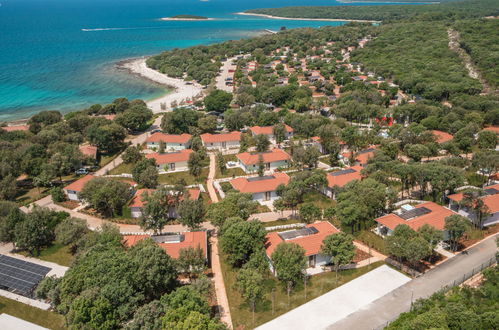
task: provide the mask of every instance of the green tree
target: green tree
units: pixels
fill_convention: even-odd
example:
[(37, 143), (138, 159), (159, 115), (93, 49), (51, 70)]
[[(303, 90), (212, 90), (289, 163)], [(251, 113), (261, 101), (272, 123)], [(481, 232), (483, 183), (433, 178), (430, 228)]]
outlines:
[(82, 236), (88, 232), (88, 229), (86, 221), (81, 219), (69, 217), (61, 221), (55, 228), (55, 241), (60, 244), (67, 245), (76, 243)]
[(445, 227), (444, 227), (448, 234), (449, 239), (451, 243), (451, 247), (452, 251), (456, 251), (458, 246), (458, 242), (459, 240), (469, 228), (469, 223), (468, 219), (462, 216), (458, 215), (452, 215), (445, 218)]
[(140, 306), (134, 314), (133, 318), (130, 322), (126, 324), (125, 329), (128, 330), (139, 330), (146, 329), (157, 330), (161, 330), (161, 319), (165, 313), (165, 308), (159, 300), (155, 300), (145, 305)]
[(0, 199), (7, 200), (13, 200), (17, 194), (18, 190), (17, 187), (16, 178), (10, 174), (6, 176), (0, 181)]
[(123, 162), (126, 164), (133, 164), (138, 162), (145, 157), (143, 155), (140, 151), (140, 147), (138, 146), (129, 146), (124, 152), (122, 156)]
[(258, 134), (255, 138), (255, 143), (256, 151), (259, 152), (264, 152), (268, 151), (269, 145), (270, 147), (270, 142), (267, 135), (263, 134)]
[(152, 111), (145, 106), (134, 106), (129, 108), (122, 113), (116, 116), (114, 121), (128, 130), (133, 131), (142, 131), (146, 130), (148, 126), (148, 122), (152, 119), (153, 115)]
[(19, 249), (28, 251), (32, 255), (39, 255), (41, 249), (46, 246), (50, 245), (54, 238), (53, 228), (50, 227), (49, 220), (45, 216), (38, 219), (33, 216), (28, 216), (25, 220), (16, 224), (14, 234), (16, 247)]
[(124, 182), (105, 178), (99, 178), (95, 178), (86, 183), (79, 195), (81, 199), (85, 200), (93, 208), (105, 216), (110, 217), (121, 214), (123, 206), (127, 203), (131, 196), (131, 192), (130, 185)]
[(405, 154), (416, 162), (420, 162), (422, 158), (430, 156), (430, 151), (427, 146), (420, 144), (409, 144), (405, 146), (404, 150)]
[(206, 111), (210, 112), (211, 111), (225, 112), (229, 107), (233, 97), (232, 94), (221, 90), (215, 89), (208, 95), (204, 99), (204, 103)]
[(225, 160), (221, 152), (217, 152), (216, 155), (216, 163), (219, 170), (222, 175), (223, 175), (226, 173), (227, 169)]
[(233, 192), (229, 192), (223, 200), (218, 203), (214, 203), (210, 205), (207, 213), (207, 217), (213, 224), (219, 228), (221, 228), (227, 219), (234, 217), (239, 217), (244, 220), (247, 220), (251, 214), (255, 213), (258, 207), (258, 202), (252, 200), (252, 196), (249, 194), (244, 194)]
[(201, 173), (204, 166), (205, 158), (198, 150), (198, 152), (194, 152), (190, 154), (188, 161), (188, 165), (189, 173), (196, 177), (200, 177)]
[(217, 117), (215, 116), (203, 116), (205, 117), (201, 117), (198, 121), (198, 126), (201, 131), (201, 133), (214, 133), (217, 128)]
[(438, 243), (443, 240), (443, 232), (427, 224), (425, 224), (419, 228), (418, 232), (421, 236), (430, 246), (432, 250), (435, 249)]
[(14, 207), (8, 205), (6, 201), (1, 201), (3, 205), (0, 205), (0, 209), (6, 213), (0, 218), (0, 242), (11, 242), (15, 241), (15, 229), (18, 224), (22, 222), (26, 219), (26, 215), (14, 204)]
[(197, 111), (186, 108), (179, 108), (174, 111), (165, 113), (162, 118), (161, 125), (161, 129), (165, 132), (169, 134), (176, 134), (189, 133), (191, 127), (197, 127), (199, 117), (201, 117)]
[(199, 246), (195, 248), (192, 247), (180, 249), (179, 253), (179, 257), (176, 261), (176, 265), (178, 273), (188, 276), (192, 281), (192, 278), (200, 275), (206, 268), (206, 259), (204, 251)]
[(490, 214), (490, 210), (481, 197), (483, 193), (482, 191), (466, 191), (463, 193), (463, 197), (460, 203), (460, 205), (470, 210), (474, 215), (474, 223), (476, 227), (481, 229), (483, 226), (483, 222)]
[(58, 187), (54, 187), (50, 189), (50, 193), (53, 201), (56, 202), (62, 202), (66, 200), (66, 196), (63, 191), (62, 188)]
[(478, 144), (481, 149), (495, 149), (495, 148), (498, 143), (497, 133), (490, 131), (481, 131), (478, 135), (478, 141), (477, 139)]
[(337, 279), (339, 267), (349, 264), (352, 262), (355, 255), (355, 247), (353, 244), (353, 238), (352, 236), (342, 232), (336, 234), (332, 234), (326, 237), (323, 241), (321, 247), (321, 253), (329, 257), (332, 264), (334, 265), (336, 273), (336, 281)]
[(158, 181), (158, 172), (156, 168), (156, 163), (154, 159), (146, 159), (144, 158), (135, 164), (132, 170), (132, 174), (134, 181), (147, 188), (156, 188)]
[(306, 203), (308, 204), (304, 204), (300, 207), (299, 212), (300, 218), (309, 224), (315, 221), (316, 220), (320, 220), (321, 218), (322, 213), (321, 209), (314, 204), (312, 203)]
[(255, 251), (259, 251), (264, 244), (266, 232), (260, 222), (256, 221), (248, 221), (246, 222), (236, 222), (229, 227), (224, 229), (223, 233), (220, 239), (220, 247), (227, 255), (227, 260), (233, 267), (240, 267), (249, 260), (251, 256)]
[(279, 123), (273, 126), (273, 135), (275, 140), (277, 144), (280, 144), (285, 140), (287, 131), (285, 125), (281, 123)]
[(179, 216), (179, 222), (184, 225), (188, 227), (192, 230), (199, 228), (204, 218), (206, 212), (205, 209), (204, 204), (202, 200), (195, 200), (185, 199), (180, 202), (177, 208), (177, 212)]
[(102, 125), (94, 124), (89, 127), (87, 131), (87, 135), (90, 143), (96, 146), (103, 152), (107, 152), (111, 153), (119, 149), (123, 146), (123, 142), (126, 136), (126, 132), (123, 127), (115, 123), (110, 123), (112, 124)]
[(143, 230), (153, 230), (155, 234), (160, 233), (162, 229), (169, 219), (169, 210), (177, 204), (177, 200), (170, 192), (167, 188), (160, 188), (151, 194), (147, 193), (143, 193), (141, 197), (144, 205), (142, 208), (142, 214), (140, 218), (140, 225)]
[(248, 268), (243, 268), (238, 272), (237, 279), (237, 285), (242, 295), (247, 302), (250, 306), (252, 311), (253, 319), (254, 324), (254, 316), (256, 307), (256, 303), (263, 298), (264, 290), (264, 279), (261, 273), (254, 269)]
[(287, 285), (288, 289), (288, 296), (291, 289), (291, 285), (296, 284), (302, 277), (307, 265), (305, 254), (305, 250), (300, 245), (293, 243), (285, 243), (283, 242), (278, 245), (271, 255), (272, 264), (276, 273), (278, 279)]

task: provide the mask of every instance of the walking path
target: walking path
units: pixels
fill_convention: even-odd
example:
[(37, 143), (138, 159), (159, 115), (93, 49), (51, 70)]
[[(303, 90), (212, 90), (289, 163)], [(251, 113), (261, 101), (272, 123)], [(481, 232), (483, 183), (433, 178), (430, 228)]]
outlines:
[(232, 328), (232, 324), (229, 305), (225, 287), (225, 283), (223, 279), (223, 275), (221, 265), (218, 249), (218, 239), (215, 237), (211, 237), (210, 241), (211, 243), (211, 264), (213, 275), (213, 279), (221, 321), (225, 323), (230, 328)]
[(356, 312), (333, 324), (328, 328), (336, 330), (347, 329), (366, 330), (376, 329), (384, 327), (387, 323), (392, 321), (402, 313), (410, 310), (411, 302), (421, 298), (426, 298), (446, 286), (453, 285), (453, 283), (459, 283), (466, 275), (478, 270), (485, 263), (491, 260), (495, 255), (497, 250), (496, 241), (496, 234), (473, 247), (469, 249), (466, 255), (462, 253), (450, 259), (417, 278), (364, 307)]
[(0, 296), (25, 304), (44, 310), (49, 310), (51, 306), (49, 305), (51, 304), (44, 303), (44, 302), (18, 295), (8, 291), (0, 289)]
[(208, 178), (207, 183), (207, 187), (210, 198), (212, 202), (212, 203), (216, 203), (219, 201), (218, 196), (215, 189), (213, 185), (216, 172), (216, 157), (214, 153), (210, 153), (209, 155), (210, 159), (210, 164)]

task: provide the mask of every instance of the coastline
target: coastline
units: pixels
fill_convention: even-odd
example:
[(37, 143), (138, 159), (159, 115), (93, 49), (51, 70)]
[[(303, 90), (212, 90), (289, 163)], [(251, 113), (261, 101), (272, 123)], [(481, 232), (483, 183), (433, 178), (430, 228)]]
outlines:
[(381, 21), (370, 20), (366, 20), (344, 19), (329, 19), (323, 18), (325, 19), (313, 18), (292, 18), (275, 16), (264, 14), (251, 13), (243, 12), (237, 12), (236, 15), (250, 16), (254, 16), (267, 18), (271, 19), (290, 20), (295, 20), (299, 21), (303, 20), (308, 21), (323, 21), (344, 22), (355, 22), (376, 23), (381, 23)]
[(165, 21), (204, 21), (215, 20), (215, 18), (205, 18), (201, 19), (189, 18), (177, 18), (167, 17), (163, 17), (158, 20)]
[[(117, 67), (142, 78), (164, 86), (173, 90), (164, 95), (146, 102), (149, 108), (155, 113), (163, 112), (171, 109), (170, 105), (173, 101), (179, 104), (187, 99), (192, 99), (203, 93), (203, 87), (197, 83), (186, 85), (186, 83), (183, 79), (173, 78), (147, 67), (146, 63), (147, 57), (141, 57), (143, 58), (138, 58), (121, 61), (117, 63)], [(161, 109), (161, 104), (166, 104), (166, 109)]]

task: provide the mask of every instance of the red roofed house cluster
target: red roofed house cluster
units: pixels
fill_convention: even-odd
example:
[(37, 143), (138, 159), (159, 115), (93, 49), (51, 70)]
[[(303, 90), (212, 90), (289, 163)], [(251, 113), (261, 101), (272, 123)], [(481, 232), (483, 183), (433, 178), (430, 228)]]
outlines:
[(184, 232), (176, 234), (152, 235), (127, 235), (123, 236), (123, 241), (125, 246), (130, 247), (134, 246), (140, 241), (144, 239), (150, 238), (154, 241), (171, 257), (175, 259), (179, 258), (181, 249), (194, 248), (200, 248), (203, 250), (206, 261), (208, 260), (208, 240), (206, 231), (196, 231), (194, 232)]
[[(128, 205), (129, 209), (130, 209), (132, 218), (140, 218), (142, 215), (142, 209), (145, 204), (145, 195), (154, 193), (155, 189), (138, 189), (135, 193), (133, 198)], [(200, 189), (188, 189), (189, 199), (194, 200), (198, 200), (200, 196)], [(169, 208), (168, 212), (168, 216), (173, 219), (174, 218), (179, 218), (176, 209), (176, 205), (172, 204)]]
[[(487, 186), (484, 188), (485, 195), (479, 197), (483, 202), (487, 206), (489, 215), (483, 222), (483, 226), (489, 226), (499, 222), (499, 184), (494, 184), (496, 185)], [(464, 216), (468, 217), (471, 221), (476, 222), (476, 216), (474, 212), (460, 205), (460, 203), (463, 198), (463, 193), (458, 193), (447, 196), (449, 199), (449, 208), (455, 211)]]
[(190, 142), (192, 135), (186, 133), (179, 135), (174, 135), (166, 134), (159, 132), (153, 134), (146, 139), (146, 144), (148, 149), (158, 150), (161, 142), (165, 143), (165, 150), (170, 151), (174, 150), (175, 151), (186, 149), (190, 148)]
[[(423, 225), (427, 224), (438, 230), (444, 230), (445, 222), (446, 217), (457, 214), (456, 212), (432, 202), (424, 202), (414, 207), (408, 204), (402, 206), (400, 210), (375, 219), (378, 224), (377, 232), (382, 236), (391, 235), (393, 231), (398, 225), (405, 224), (416, 231)], [(444, 231), (444, 238), (448, 237)]]
[(318, 268), (329, 263), (331, 258), (320, 253), (323, 240), (328, 236), (339, 232), (340, 231), (329, 222), (325, 221), (319, 221), (301, 228), (282, 232), (272, 232), (267, 234), (265, 245), (266, 254), (269, 260), (271, 270), (275, 275), (275, 271), (272, 264), (272, 254), (280, 243), (294, 243), (300, 245), (305, 251), (305, 255), (308, 259), (308, 268)]
[(230, 149), (240, 148), (241, 132), (235, 131), (234, 132), (226, 133), (215, 134), (207, 133), (201, 135), (202, 144), (209, 150), (221, 150), (219, 151)]
[(290, 178), (286, 173), (276, 173), (270, 176), (258, 177), (253, 177), (249, 178), (245, 177), (239, 177), (234, 179), (230, 181), (230, 183), (234, 189), (242, 193), (247, 193), (252, 195), (252, 199), (262, 204), (266, 202), (272, 202), (280, 197), (277, 196), (276, 190), (279, 185), (288, 185)]
[(179, 151), (163, 153), (153, 153), (145, 155), (147, 159), (155, 159), (157, 168), (160, 172), (161, 170), (171, 172), (188, 171), (188, 162), (190, 154), (194, 152), (190, 149), (179, 150)]
[(281, 168), (285, 168), (289, 166), (291, 158), (290, 155), (281, 149), (275, 148), (270, 151), (261, 153), (255, 152), (246, 152), (237, 154), (237, 159), (238, 157), (240, 167), (247, 173), (252, 173), (257, 172), (259, 168), (258, 163), (262, 160), (264, 165), (265, 171), (274, 170)]
[[(259, 126), (254, 126), (249, 128), (251, 132), (254, 137), (262, 134), (267, 136), (271, 141), (275, 141), (275, 136), (274, 138), (273, 130), (274, 126), (263, 126), (265, 127)], [(293, 135), (293, 129), (289, 126), (284, 124), (285, 128), (285, 135), (284, 139), (286, 140), (290, 139)]]

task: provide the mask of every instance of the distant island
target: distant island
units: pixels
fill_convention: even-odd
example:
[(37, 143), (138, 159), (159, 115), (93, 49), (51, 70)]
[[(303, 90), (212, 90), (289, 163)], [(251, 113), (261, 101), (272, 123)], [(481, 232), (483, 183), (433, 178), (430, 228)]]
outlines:
[(190, 15), (174, 15), (176, 16), (162, 18), (160, 19), (165, 21), (170, 20), (189, 21), (194, 20), (208, 20), (212, 19), (204, 16)]

